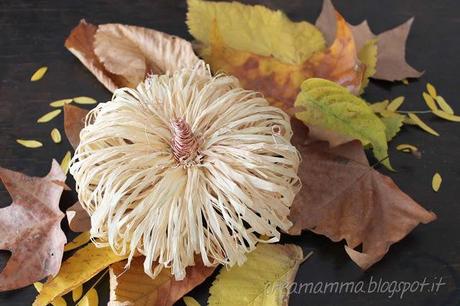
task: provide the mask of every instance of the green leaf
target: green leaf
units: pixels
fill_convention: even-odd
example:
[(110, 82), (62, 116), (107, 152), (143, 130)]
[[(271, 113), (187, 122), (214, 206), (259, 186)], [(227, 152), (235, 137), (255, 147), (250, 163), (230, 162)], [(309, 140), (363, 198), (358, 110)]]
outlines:
[(381, 120), (385, 126), (385, 132), (387, 141), (389, 141), (395, 137), (399, 132), (404, 120), (406, 116), (400, 114), (394, 113), (392, 114), (381, 118)]
[(373, 149), (374, 156), (384, 164), (388, 169), (392, 170), (388, 157), (388, 151), (385, 125), (372, 110), (366, 102), (350, 93), (347, 89), (333, 82), (327, 80), (316, 78), (312, 78), (303, 82), (301, 86), (301, 91), (298, 95), (295, 102), (295, 106), (303, 111), (296, 113), (296, 117), (308, 125), (318, 126), (325, 129), (332, 130), (338, 133), (360, 140), (364, 146), (371, 144)]
[(288, 297), (288, 290), (290, 285), (294, 279), (299, 266), (303, 261), (303, 253), (301, 248), (292, 244), (283, 245), (277, 244), (259, 244), (255, 250), (248, 254), (246, 262), (241, 266), (235, 266), (228, 270), (222, 269), (213, 284), (210, 290), (210, 297), (208, 301), (208, 306), (234, 306), (232, 305), (270, 306), (287, 305)]

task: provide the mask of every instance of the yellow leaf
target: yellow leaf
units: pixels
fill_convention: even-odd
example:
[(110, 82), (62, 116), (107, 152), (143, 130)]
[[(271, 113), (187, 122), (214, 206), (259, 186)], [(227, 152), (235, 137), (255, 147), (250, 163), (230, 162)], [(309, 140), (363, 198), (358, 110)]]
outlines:
[(65, 252), (76, 249), (89, 242), (91, 237), (89, 232), (88, 231), (80, 234), (70, 242), (65, 245), (64, 250)]
[(31, 81), (37, 81), (43, 78), (48, 69), (48, 67), (44, 66), (35, 71), (31, 77)]
[(389, 103), (389, 100), (384, 100), (384, 101), (373, 103), (369, 105), (373, 112), (378, 113), (383, 112), (387, 107)]
[(409, 81), (407, 79), (403, 79), (402, 82), (404, 85), (409, 85)]
[(60, 143), (62, 139), (61, 135), (58, 129), (54, 128), (53, 128), (50, 135), (51, 135), (51, 137), (54, 143)]
[(401, 144), (396, 147), (396, 148), (398, 151), (402, 151), (403, 152), (409, 153), (413, 152), (418, 151), (418, 148), (412, 145), (408, 144)]
[(438, 136), (439, 136), (439, 133), (437, 132), (422, 121), (418, 116), (413, 113), (409, 113), (408, 115), (411, 120), (413, 120), (413, 122), (425, 131), (433, 135)]
[(101, 248), (97, 248), (92, 242), (90, 244), (75, 252), (71, 257), (64, 261), (58, 274), (51, 280), (44, 284), (43, 288), (34, 301), (33, 306), (45, 306), (56, 297), (61, 296), (71, 291), (86, 282), (113, 263), (120, 261), (128, 257), (126, 256), (117, 256), (109, 247)]
[(373, 148), (373, 154), (379, 160), (383, 160), (382, 162), (387, 168), (392, 169), (389, 160), (387, 159), (388, 151), (386, 133), (386, 129), (383, 123), (374, 113), (365, 101), (353, 95), (345, 88), (333, 82), (321, 79), (312, 78), (303, 82), (301, 86), (301, 90), (295, 102), (295, 106), (305, 110), (297, 113), (296, 117), (308, 125), (318, 126), (360, 140), (363, 145), (371, 144)]
[(400, 114), (394, 113), (390, 114), (392, 115), (385, 116), (381, 118), (381, 120), (385, 126), (385, 133), (387, 141), (389, 141), (393, 139), (398, 133), (399, 132), (405, 118), (405, 116)]
[[(56, 297), (50, 304), (54, 306), (66, 306), (67, 304), (65, 300), (61, 297)], [(36, 282), (33, 284), (38, 293), (40, 293), (43, 288), (43, 283), (39, 282)]]
[(442, 110), (447, 113), (451, 115), (455, 114), (454, 113), (453, 109), (451, 107), (445, 100), (442, 96), (436, 96), (435, 99), (437, 103), (441, 109)]
[(184, 296), (183, 299), (186, 306), (200, 306), (199, 302), (197, 301), (192, 297), (188, 296)]
[(30, 148), (38, 148), (43, 146), (44, 145), (40, 142), (36, 140), (29, 140), (21, 139), (17, 139), (16, 142), (25, 147)]
[(63, 170), (66, 175), (68, 172), (71, 159), (72, 158), (71, 153), (72, 152), (68, 151), (67, 152), (63, 158), (60, 165), (62, 170)]
[(362, 93), (367, 86), (369, 82), (369, 78), (373, 76), (376, 72), (377, 58), (377, 39), (372, 39), (367, 42), (361, 49), (358, 54), (358, 57), (361, 62), (366, 65), (366, 69), (364, 74), (364, 78), (361, 87), (360, 93)]
[(439, 173), (435, 173), (432, 179), (432, 187), (435, 192), (438, 192), (441, 186), (442, 180), (442, 178), (440, 174)]
[(288, 289), (296, 274), (299, 266), (303, 260), (303, 253), (301, 248), (292, 244), (283, 245), (277, 244), (259, 244), (254, 251), (247, 255), (247, 261), (241, 266), (235, 266), (229, 269), (222, 269), (213, 283), (210, 292), (210, 296), (208, 302), (208, 306), (225, 305), (241, 305), (266, 306), (287, 305), (288, 297)]
[(403, 95), (392, 100), (392, 102), (388, 105), (387, 110), (394, 112), (398, 110), (399, 108), (403, 103), (405, 98), (404, 99)]
[(63, 99), (51, 102), (49, 105), (53, 107), (62, 107), (67, 104), (69, 104), (74, 100), (70, 98), (67, 99)]
[(78, 306), (98, 306), (99, 304), (99, 299), (98, 294), (95, 288), (91, 288), (80, 301), (77, 305)]
[(440, 110), (434, 110), (433, 113), (434, 114), (439, 117), (447, 120), (456, 122), (460, 122), (460, 116), (453, 115)]
[(428, 92), (431, 97), (435, 98), (437, 96), (437, 92), (435, 88), (431, 83), (427, 83), (426, 87)]
[(57, 109), (57, 110), (52, 111), (44, 115), (38, 119), (37, 118), (37, 123), (45, 123), (50, 121), (59, 115), (62, 111), (61, 109)]
[(75, 302), (81, 298), (83, 293), (83, 286), (81, 285), (79, 286), (78, 286), (74, 289), (72, 291), (72, 300)]
[(246, 5), (236, 2), (219, 2), (196, 0), (188, 0), (187, 24), (190, 32), (196, 39), (206, 44), (211, 44), (212, 23), (216, 23), (217, 30), (221, 33), (224, 44), (236, 50), (245, 51), (264, 56), (271, 56), (287, 64), (300, 64), (315, 53), (325, 48), (325, 41), (320, 31), (313, 25), (307, 22), (291, 22), (282, 11), (274, 11), (259, 5), (254, 6)]
[(84, 96), (80, 96), (78, 97), (74, 97), (73, 100), (75, 103), (80, 104), (95, 104), (98, 102), (93, 98)]
[(435, 103), (433, 98), (428, 94), (425, 92), (424, 91), (422, 95), (425, 102), (429, 108), (433, 111), (437, 109), (436, 103)]

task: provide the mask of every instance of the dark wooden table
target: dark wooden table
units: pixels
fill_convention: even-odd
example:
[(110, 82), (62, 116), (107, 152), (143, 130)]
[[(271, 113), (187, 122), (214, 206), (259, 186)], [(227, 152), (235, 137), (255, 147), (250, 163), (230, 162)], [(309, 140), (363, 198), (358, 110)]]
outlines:
[[(61, 159), (70, 146), (67, 142), (55, 146), (49, 138), (49, 132), (53, 126), (62, 127), (62, 117), (50, 124), (36, 125), (36, 118), (49, 110), (48, 102), (58, 99), (86, 94), (102, 101), (110, 98), (110, 93), (62, 46), (70, 30), (83, 18), (95, 24), (114, 22), (144, 26), (191, 39), (184, 22), (186, 7), (185, 1), (101, 0), (97, 1), (43, 0), (1, 0), (0, 5), (0, 165), (34, 175), (44, 175), (49, 168), (51, 158)], [(397, 292), (391, 298), (389, 293), (300, 293), (291, 295), (290, 305), (415, 305), (419, 306), (460, 305), (460, 205), (459, 201), (460, 175), (460, 140), (459, 125), (427, 116), (426, 121), (440, 133), (442, 137), (434, 137), (412, 127), (405, 127), (402, 132), (391, 144), (391, 159), (398, 172), (389, 174), (400, 187), (425, 207), (436, 212), (439, 219), (432, 224), (419, 226), (403, 241), (391, 247), (390, 253), (380, 262), (364, 273), (352, 263), (345, 253), (342, 243), (333, 243), (327, 239), (307, 232), (299, 237), (284, 237), (284, 241), (301, 245), (305, 252), (314, 250), (314, 256), (301, 266), (296, 281), (300, 283), (339, 282), (401, 281), (412, 282), (418, 281), (437, 282), (442, 278), (443, 284), (438, 291), (406, 293), (401, 299)], [(414, 67), (426, 70), (424, 77), (408, 85), (373, 82), (364, 95), (370, 102), (401, 95), (407, 96), (404, 108), (414, 110), (426, 109), (420, 95), (427, 81), (434, 83), (439, 91), (460, 113), (458, 69), (460, 65), (460, 2), (453, 0), (435, 1), (425, 0), (335, 1), (336, 6), (349, 22), (357, 23), (367, 18), (374, 32), (380, 32), (403, 22), (412, 16), (416, 17), (408, 43), (407, 58)], [(249, 1), (264, 4), (272, 8), (283, 9), (291, 19), (314, 21), (321, 7), (321, 0), (298, 0), (294, 1), (272, 0)], [(0, 306), (30, 305), (36, 293), (32, 286), (24, 289), (0, 294)], [(398, 143), (411, 143), (422, 149), (423, 157), (419, 161), (410, 155), (397, 152), (394, 148)], [(21, 147), (14, 142), (18, 138), (44, 139), (44, 148), (32, 150)], [(195, 290), (191, 293), (205, 306), (211, 279)], [(32, 72), (43, 64), (50, 68), (44, 80), (33, 83), (29, 81)], [(444, 182), (439, 193), (431, 191), (431, 177), (436, 170), (442, 174)], [(101, 296), (100, 304), (104, 305), (108, 297), (108, 281), (97, 286)], [(1, 185), (0, 194), (0, 208), (10, 203), (9, 196)], [(76, 198), (72, 193), (66, 192), (63, 197), (62, 208), (68, 207)]]

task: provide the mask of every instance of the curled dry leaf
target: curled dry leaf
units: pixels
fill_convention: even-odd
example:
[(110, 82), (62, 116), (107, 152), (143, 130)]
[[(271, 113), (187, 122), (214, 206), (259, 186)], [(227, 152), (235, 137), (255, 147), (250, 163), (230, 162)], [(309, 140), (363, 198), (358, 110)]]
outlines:
[(74, 149), (77, 147), (80, 141), (80, 137), (79, 135), (81, 130), (84, 126), (85, 122), (84, 123), (85, 118), (88, 113), (88, 111), (84, 109), (71, 105), (64, 105), (64, 127), (65, 133), (70, 143)]
[[(369, 166), (361, 144), (356, 141), (350, 142), (334, 148), (323, 142), (308, 143), (306, 127), (294, 120), (293, 122), (294, 134), (293, 142), (302, 154), (302, 163), (299, 169), (299, 175), (302, 181), (303, 187), (295, 199), (291, 211), (291, 219), (294, 224), (290, 231), (291, 234), (299, 234), (303, 230), (307, 229), (326, 236), (334, 241), (345, 240), (347, 244), (345, 248), (352, 260), (363, 269), (366, 269), (381, 259), (388, 251), (390, 246), (405, 237), (416, 226), (420, 223), (428, 223), (436, 219), (436, 215), (426, 210), (399, 189), (390, 178), (379, 173)], [(362, 244), (362, 252), (353, 250)]]
[(66, 214), (70, 229), (75, 232), (82, 232), (89, 231), (91, 227), (91, 221), (89, 216), (85, 209), (81, 206), (80, 202), (76, 202), (75, 204), (70, 207), (66, 210)]
[(187, 267), (186, 275), (185, 279), (178, 281), (175, 280), (169, 269), (163, 269), (157, 277), (153, 279), (145, 274), (143, 265), (145, 259), (142, 257), (135, 257), (132, 261), (128, 270), (125, 269), (126, 261), (116, 263), (110, 266), (110, 301), (108, 305), (113, 306), (143, 305), (162, 306), (167, 306), (172, 305), (187, 293), (200, 284), (213, 273), (216, 267), (206, 267), (198, 257), (194, 266)]
[(97, 26), (88, 23), (83, 19), (78, 26), (74, 28), (64, 44), (97, 78), (104, 86), (112, 92), (119, 87), (133, 87), (143, 80), (148, 73), (161, 74), (173, 71), (184, 66), (193, 66), (198, 60), (189, 42), (181, 38), (153, 30), (140, 27), (117, 24), (108, 24)]
[(59, 202), (63, 189), (62, 185), (55, 182), (65, 182), (65, 176), (57, 162), (53, 160), (50, 172), (44, 177), (30, 177), (18, 172), (0, 168), (0, 177), (5, 187), (8, 191), (13, 201), (10, 206), (0, 209), (0, 250), (9, 250), (12, 254), (0, 275), (0, 291), (11, 290), (27, 286), (46, 277), (56, 275), (60, 268), (64, 246), (66, 238), (60, 227), (60, 223), (64, 215), (59, 209)]

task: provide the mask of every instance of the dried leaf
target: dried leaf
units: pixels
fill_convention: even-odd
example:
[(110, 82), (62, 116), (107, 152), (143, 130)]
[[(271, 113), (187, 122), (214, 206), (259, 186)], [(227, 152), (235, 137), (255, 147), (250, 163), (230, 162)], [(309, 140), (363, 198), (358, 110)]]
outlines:
[(112, 264), (124, 260), (128, 256), (117, 256), (109, 247), (101, 248), (96, 247), (92, 242), (84, 247), (76, 251), (71, 257), (64, 261), (60, 270), (56, 277), (45, 283), (42, 290), (35, 300), (32, 306), (44, 306), (58, 296), (62, 296), (81, 285)]
[(319, 127), (337, 132), (361, 141), (363, 145), (371, 144), (373, 148), (373, 154), (379, 160), (383, 160), (382, 162), (387, 168), (392, 169), (389, 160), (385, 159), (388, 155), (387, 139), (385, 126), (369, 107), (365, 101), (353, 95), (345, 88), (333, 82), (321, 79), (312, 78), (302, 83), (301, 88), (301, 92), (296, 99), (295, 106), (303, 109), (303, 111), (296, 113), (296, 117), (307, 125)]
[(216, 267), (206, 267), (198, 258), (195, 265), (187, 267), (185, 279), (181, 281), (176, 281), (171, 273), (170, 269), (163, 269), (157, 277), (153, 279), (148, 276), (144, 271), (144, 257), (134, 257), (129, 268), (125, 272), (126, 261), (111, 265), (110, 270), (110, 301), (108, 305), (113, 306), (141, 305), (164, 306), (172, 305), (187, 293), (200, 284), (213, 273)]
[(53, 128), (50, 134), (52, 139), (54, 143), (60, 143), (62, 139), (61, 135), (58, 129), (54, 128)]
[(64, 250), (65, 252), (73, 250), (78, 248), (86, 244), (90, 241), (91, 236), (89, 232), (87, 231), (88, 232), (83, 232), (83, 233), (79, 235), (70, 242), (65, 245)]
[(85, 124), (84, 120), (89, 111), (72, 105), (64, 105), (64, 125), (65, 133), (70, 143), (74, 149), (78, 146), (80, 139), (79, 135), (82, 128), (83, 128)]
[[(221, 30), (218, 26), (219, 22), (215, 21), (210, 24), (204, 24), (201, 19), (195, 20), (198, 15), (190, 11), (194, 8), (190, 7), (188, 24), (201, 24), (201, 27), (210, 29), (209, 44), (204, 43), (200, 50), (201, 54), (214, 71), (223, 71), (238, 77), (243, 87), (261, 92), (271, 103), (280, 107), (287, 111), (291, 108), (300, 89), (300, 84), (306, 79), (313, 77), (319, 77), (331, 80), (343, 85), (355, 93), (359, 92), (365, 68), (359, 61), (351, 32), (342, 17), (337, 13), (337, 35), (333, 44), (326, 50), (313, 54), (310, 58), (299, 64), (284, 62), (273, 56), (269, 56), (253, 53), (247, 50), (238, 50), (225, 44), (227, 36), (232, 34)], [(239, 16), (231, 19), (232, 23), (227, 25), (225, 29), (232, 28), (238, 33), (245, 33), (246, 29), (241, 27)], [(203, 6), (214, 6), (218, 7), (223, 3), (201, 2)], [(257, 45), (265, 43), (256, 35), (253, 39), (253, 43)], [(271, 52), (278, 50), (274, 45)], [(259, 29), (265, 25), (257, 25)], [(191, 33), (197, 33), (196, 29)]]
[(388, 105), (387, 110), (392, 112), (396, 112), (400, 107), (403, 103), (405, 99), (405, 97), (401, 96), (392, 100), (392, 102)]
[(37, 118), (37, 123), (45, 123), (50, 121), (59, 115), (62, 111), (61, 109), (57, 109), (57, 110), (52, 111), (44, 115), (38, 119)]
[(437, 116), (446, 120), (457, 122), (460, 122), (460, 116), (453, 115), (440, 110), (433, 110), (433, 114), (435, 114)]
[(85, 96), (80, 96), (78, 97), (74, 97), (73, 100), (75, 103), (80, 104), (97, 104), (97, 101), (93, 98)]
[[(404, 238), (418, 223), (428, 223), (436, 219), (436, 214), (427, 211), (400, 190), (389, 177), (384, 176), (369, 166), (361, 144), (356, 140), (331, 149), (328, 144), (323, 142), (308, 143), (306, 127), (297, 121), (293, 121), (294, 135), (293, 142), (302, 155), (302, 162), (299, 171), (303, 187), (296, 197), (292, 206), (290, 218), (294, 224), (290, 230), (290, 234), (299, 234), (303, 230), (310, 230), (318, 234), (324, 235), (334, 241), (346, 240), (346, 250), (352, 260), (362, 268), (366, 269), (381, 259), (388, 251), (392, 244)], [(353, 250), (362, 244), (362, 252)]]
[(41, 67), (33, 73), (30, 80), (33, 81), (37, 81), (43, 78), (48, 69), (48, 67), (44, 66), (42, 67)]
[(25, 147), (30, 148), (38, 148), (43, 146), (43, 145), (40, 141), (34, 140), (17, 139), (16, 142)]
[[(53, 306), (66, 306), (67, 304), (63, 297), (57, 297), (51, 302), (49, 303)], [(39, 282), (37, 282), (33, 283), (34, 286), (38, 293), (39, 292), (41, 291), (43, 287), (43, 283)]]
[(436, 89), (431, 83), (427, 83), (426, 87), (428, 92), (431, 97), (435, 98), (437, 96), (437, 92)]
[(200, 306), (199, 302), (194, 299), (194, 298), (189, 296), (185, 296), (184, 295), (183, 300), (186, 306)]
[(453, 109), (451, 107), (445, 100), (442, 96), (436, 96), (435, 99), (437, 103), (441, 109), (443, 111), (448, 114), (453, 115), (454, 113)]
[(72, 299), (75, 303), (77, 301), (82, 297), (83, 293), (83, 286), (81, 285), (72, 290)]
[(99, 299), (98, 294), (95, 288), (91, 288), (85, 295), (78, 304), (78, 306), (98, 306), (99, 304)]
[(65, 182), (65, 176), (57, 162), (53, 160), (50, 172), (44, 177), (30, 177), (18, 172), (0, 168), (0, 177), (5, 187), (8, 191), (13, 201), (10, 206), (0, 209), (0, 250), (9, 250), (12, 254), (0, 275), (0, 291), (11, 290), (27, 286), (46, 277), (54, 275), (58, 272), (61, 264), (63, 250), (66, 238), (60, 227), (60, 223), (64, 215), (59, 209), (59, 202), (63, 189), (62, 185), (55, 182)]
[(70, 151), (67, 151), (67, 152), (63, 158), (60, 165), (65, 174), (69, 173), (68, 172), (70, 163), (72, 156)]
[(435, 192), (438, 192), (441, 186), (442, 180), (442, 178), (440, 174), (439, 173), (435, 173), (432, 179), (432, 187)]
[(85, 209), (81, 206), (80, 202), (76, 202), (75, 204), (70, 207), (66, 210), (66, 214), (70, 229), (75, 232), (82, 232), (89, 231), (91, 227), (91, 221), (89, 216)]
[(422, 95), (425, 102), (430, 109), (431, 110), (433, 111), (438, 109), (434, 100), (430, 95), (425, 92), (423, 92)]
[(415, 124), (425, 131), (435, 136), (439, 136), (439, 133), (434, 130), (421, 120), (418, 116), (413, 113), (410, 113), (408, 114), (409, 118), (413, 120)]
[(49, 105), (53, 107), (62, 107), (67, 104), (69, 104), (74, 100), (70, 98), (67, 99), (63, 99), (51, 102)]
[(241, 305), (248, 305), (261, 306), (270, 305), (275, 306), (280, 305), (288, 305), (289, 295), (288, 287), (295, 278), (299, 266), (303, 261), (303, 253), (301, 248), (292, 244), (283, 245), (263, 244), (259, 244), (254, 251), (248, 254), (246, 262), (240, 266), (235, 266), (229, 269), (222, 269), (211, 287), (208, 305), (213, 306), (220, 305), (224, 306)]

